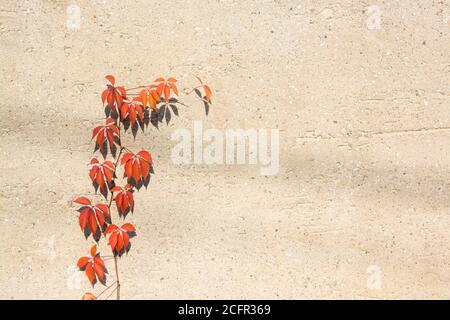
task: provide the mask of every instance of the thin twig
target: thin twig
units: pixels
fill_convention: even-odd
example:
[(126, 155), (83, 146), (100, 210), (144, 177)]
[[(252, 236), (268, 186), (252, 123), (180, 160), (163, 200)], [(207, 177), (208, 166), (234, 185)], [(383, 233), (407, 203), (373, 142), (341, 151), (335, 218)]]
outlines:
[(112, 283), (112, 284), (107, 287), (101, 292), (97, 295), (97, 298), (100, 297), (100, 296), (114, 285), (117, 283), (115, 282)]
[(118, 287), (115, 287), (114, 290), (112, 290), (110, 294), (104, 299), (107, 300), (108, 300), (117, 289), (118, 291)]
[(126, 88), (125, 91), (134, 90), (146, 88), (148, 86), (137, 86), (139, 87), (130, 88)]

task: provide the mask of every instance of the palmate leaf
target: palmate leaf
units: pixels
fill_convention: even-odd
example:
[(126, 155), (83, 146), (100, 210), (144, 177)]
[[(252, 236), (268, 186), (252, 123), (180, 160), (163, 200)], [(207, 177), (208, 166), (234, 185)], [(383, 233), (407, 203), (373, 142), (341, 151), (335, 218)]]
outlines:
[(126, 93), (125, 88), (121, 86), (115, 87), (115, 79), (113, 75), (108, 75), (105, 77), (109, 82), (111, 84), (108, 84), (106, 89), (103, 91), (101, 96), (103, 105), (105, 106), (105, 113), (106, 117), (110, 117), (114, 119), (118, 118), (119, 111), (122, 105), (124, 99), (126, 99)]
[(117, 151), (118, 146), (120, 148), (121, 144), (118, 127), (116, 125), (115, 120), (111, 118), (107, 118), (105, 126), (98, 126), (93, 129), (92, 139), (96, 138), (95, 139), (95, 147), (94, 152), (99, 150), (105, 160), (108, 153), (108, 148), (115, 159)]
[(177, 102), (178, 104), (178, 100), (175, 98), (171, 98), (167, 100), (161, 100), (160, 105), (156, 110), (157, 114), (157, 121), (161, 123), (165, 119), (167, 125), (171, 121), (172, 115), (172, 111), (176, 116), (180, 115), (178, 113), (178, 109), (176, 105)]
[(172, 95), (173, 94), (177, 96), (178, 96), (178, 89), (176, 85), (177, 80), (172, 77), (167, 78), (169, 79), (165, 79), (162, 77), (160, 77), (156, 79), (155, 78), (154, 83), (155, 83), (157, 92), (160, 97), (164, 97), (165, 100), (168, 100)]
[(89, 257), (81, 257), (78, 261), (77, 266), (80, 271), (85, 271), (85, 273), (90, 282), (93, 287), (97, 282), (97, 280), (104, 285), (106, 285), (106, 274), (108, 274), (105, 264), (99, 253), (97, 251), (97, 246), (95, 245), (91, 247), (90, 254), (92, 255)]
[(111, 223), (109, 208), (106, 204), (100, 204), (92, 205), (91, 201), (84, 197), (79, 197), (74, 200), (75, 203), (82, 205), (77, 211), (80, 213), (79, 218), (79, 224), (82, 231), (86, 239), (92, 234), (93, 238), (97, 242), (100, 240), (102, 232), (106, 230), (107, 225)]
[(119, 217), (121, 217), (125, 218), (130, 211), (133, 212), (134, 210), (134, 199), (133, 194), (134, 190), (133, 190), (131, 185), (129, 184), (128, 184), (123, 187), (115, 186), (111, 191), (115, 193), (115, 198), (114, 198), (119, 215)]
[(200, 83), (200, 85), (199, 87), (203, 89), (205, 93), (203, 96), (202, 92), (197, 88), (194, 88), (194, 90), (197, 96), (203, 101), (205, 110), (205, 114), (207, 115), (209, 114), (210, 106), (212, 103), (212, 99), (211, 101), (212, 96), (212, 92), (209, 86), (203, 83), (203, 81), (197, 75), (196, 77)]
[(129, 185), (135, 187), (139, 190), (143, 186), (147, 187), (149, 183), (150, 179), (150, 174), (154, 174), (152, 158), (150, 153), (143, 150), (135, 154), (131, 152), (126, 153), (122, 156), (121, 163), (124, 167), (124, 175), (127, 179)]
[(142, 90), (140, 91), (139, 96), (141, 100), (144, 107), (149, 107), (152, 109), (156, 109), (156, 105), (161, 98), (157, 90), (157, 86), (153, 84), (152, 84), (148, 86), (147, 86)]
[(89, 176), (96, 192), (100, 189), (100, 192), (106, 199), (108, 195), (108, 190), (111, 190), (115, 186), (114, 179), (116, 178), (115, 173), (115, 165), (110, 161), (106, 160), (102, 162), (98, 162), (97, 158), (93, 158), (90, 163), (91, 167), (89, 172)]
[(113, 224), (109, 225), (105, 232), (106, 235), (110, 235), (108, 242), (113, 252), (114, 256), (118, 256), (121, 257), (124, 253), (128, 253), (131, 247), (130, 238), (136, 236), (135, 228), (131, 223), (127, 223), (119, 227)]
[(121, 120), (124, 125), (124, 130), (127, 131), (131, 127), (134, 139), (135, 138), (139, 127), (144, 131), (145, 119), (145, 114), (143, 105), (141, 97), (135, 97), (132, 101), (128, 101), (124, 102), (121, 108)]

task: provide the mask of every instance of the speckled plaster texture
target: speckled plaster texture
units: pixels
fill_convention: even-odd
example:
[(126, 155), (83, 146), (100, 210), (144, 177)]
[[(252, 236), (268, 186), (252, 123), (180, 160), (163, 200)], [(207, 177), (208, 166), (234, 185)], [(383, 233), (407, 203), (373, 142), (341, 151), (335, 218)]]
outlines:
[[(87, 176), (87, 165), (92, 154), (91, 129), (100, 123), (103, 113), (100, 100), (105, 75), (111, 73), (127, 87), (146, 82), (160, 75), (179, 77), (182, 88), (194, 85), (193, 73), (205, 79), (214, 88), (214, 104), (208, 117), (191, 96), (184, 98), (189, 103), (169, 125), (140, 134), (134, 143), (128, 134), (127, 145), (149, 149), (154, 154), (156, 175), (148, 190), (136, 194), (136, 210), (129, 220), (136, 225), (138, 234), (129, 255), (119, 261), (124, 299), (177, 299), (250, 298), (261, 299), (328, 298), (333, 299), (450, 298), (450, 91), (450, 1), (300, 1), (280, 0), (236, 1), (232, 0), (124, 1), (19, 1), (3, 0), (0, 4), (1, 61), (0, 176), (0, 299), (79, 299), (85, 290), (91, 290), (85, 277), (72, 269), (79, 256), (87, 254), (92, 241), (86, 241), (79, 229), (73, 197), (80, 194), (94, 195)], [(169, 139), (176, 128), (192, 129), (195, 120), (202, 120), (205, 128), (279, 129), (280, 139), (280, 173), (263, 177), (255, 165), (174, 165), (170, 157), (174, 142)], [(80, 8), (80, 28), (69, 25), (74, 6)], [(99, 248), (106, 252), (104, 240)]]

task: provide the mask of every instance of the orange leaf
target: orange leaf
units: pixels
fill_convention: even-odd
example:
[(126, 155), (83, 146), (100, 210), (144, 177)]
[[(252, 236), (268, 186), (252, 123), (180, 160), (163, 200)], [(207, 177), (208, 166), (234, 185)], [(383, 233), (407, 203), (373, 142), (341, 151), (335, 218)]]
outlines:
[(86, 267), (85, 273), (89, 280), (93, 287), (95, 285), (97, 281), (94, 270), (93, 266), (90, 262)]
[(91, 293), (90, 292), (86, 292), (82, 297), (82, 300), (97, 300), (97, 297)]
[(90, 205), (91, 203), (91, 201), (85, 197), (82, 196), (77, 198), (73, 201), (76, 203), (84, 205)]
[(116, 206), (120, 217), (124, 217), (125, 219), (126, 215), (131, 211), (132, 213), (134, 209), (134, 204), (133, 191), (130, 185), (126, 185), (123, 189), (123, 187), (115, 187), (115, 192), (119, 192), (116, 195), (115, 200)]
[(115, 84), (115, 77), (111, 75), (108, 75), (104, 77), (112, 84), (110, 85), (114, 86)]
[(105, 159), (108, 153), (108, 147), (111, 154), (115, 157), (117, 149), (120, 145), (119, 130), (115, 124), (115, 120), (111, 118), (106, 118), (106, 124), (102, 126), (98, 126), (93, 129), (92, 140), (94, 137), (96, 142), (94, 152), (100, 150), (101, 154)]
[(95, 256), (97, 252), (97, 246), (95, 245), (93, 245), (90, 250), (90, 252), (91, 256)]
[[(101, 236), (101, 231), (106, 229), (107, 224), (111, 223), (111, 220), (108, 206), (105, 204), (98, 204), (94, 206), (92, 205), (83, 206), (78, 210), (80, 213), (79, 220), (79, 224), (81, 229), (87, 239), (92, 233), (94, 240), (98, 242)], [(92, 249), (96, 248), (94, 246)]]
[(178, 96), (178, 89), (176, 85), (175, 84), (171, 84), (171, 87), (174, 93)]
[(121, 164), (124, 165), (124, 174), (127, 178), (127, 182), (132, 186), (137, 188), (139, 190), (143, 185), (147, 187), (150, 180), (150, 173), (154, 173), (153, 168), (152, 160), (151, 156), (149, 152), (143, 150), (137, 154), (128, 153), (123, 156), (121, 160)]
[(205, 91), (208, 102), (211, 103), (212, 92), (211, 91), (210, 87), (206, 85), (203, 86), (203, 87)]
[(84, 271), (85, 266), (86, 266), (90, 259), (89, 257), (81, 257), (78, 261), (77, 266), (79, 269), (83, 269)]
[(91, 257), (83, 257), (78, 260), (77, 266), (81, 271), (85, 271), (85, 273), (92, 286), (96, 285), (97, 279), (104, 285), (106, 285), (106, 275), (108, 272), (105, 266), (104, 262), (97, 251), (97, 247), (95, 244), (90, 251)]
[(136, 236), (134, 225), (128, 223), (119, 228), (117, 225), (111, 225), (107, 228), (106, 233), (110, 235), (108, 243), (113, 251), (114, 256), (122, 256), (123, 254), (128, 252), (131, 246), (129, 242), (129, 238)]

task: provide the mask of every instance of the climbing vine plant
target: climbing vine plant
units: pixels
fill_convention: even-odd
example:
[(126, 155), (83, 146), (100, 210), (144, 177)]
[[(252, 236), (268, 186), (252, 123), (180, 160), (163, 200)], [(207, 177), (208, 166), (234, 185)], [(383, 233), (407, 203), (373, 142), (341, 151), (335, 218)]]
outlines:
[[(131, 239), (136, 236), (136, 227), (131, 223), (125, 222), (130, 212), (134, 212), (135, 207), (134, 192), (139, 191), (142, 187), (147, 188), (151, 180), (151, 176), (155, 174), (153, 158), (149, 151), (141, 150), (136, 152), (126, 147), (123, 142), (124, 134), (130, 132), (135, 140), (140, 129), (143, 133), (151, 123), (157, 129), (159, 124), (165, 121), (168, 125), (173, 115), (178, 116), (178, 107), (185, 104), (179, 100), (179, 91), (176, 78), (170, 77), (166, 79), (161, 77), (155, 79), (152, 83), (131, 88), (116, 85), (115, 77), (109, 74), (105, 78), (108, 82), (105, 90), (100, 95), (106, 118), (104, 124), (93, 128), (92, 139), (95, 144), (93, 157), (90, 162), (89, 177), (96, 194), (100, 193), (104, 198), (104, 202), (94, 203), (88, 197), (82, 196), (77, 197), (73, 200), (78, 206), (80, 228), (86, 239), (91, 238), (96, 242), (90, 249), (90, 255), (79, 258), (77, 266), (86, 276), (93, 288), (98, 282), (107, 287), (97, 294), (88, 292), (83, 295), (83, 299), (87, 300), (106, 299), (116, 293), (116, 298), (120, 299), (121, 284), (119, 274), (119, 260), (131, 250)], [(198, 78), (199, 85), (183, 92), (187, 95), (194, 92), (203, 103), (207, 115), (210, 110), (212, 93), (210, 87)], [(102, 238), (106, 239), (111, 250), (111, 255), (102, 255), (98, 250), (97, 245)], [(110, 280), (107, 265), (107, 261), (113, 261), (115, 276)], [(119, 170), (123, 173), (123, 181), (119, 181)], [(117, 212), (114, 219), (113, 212)]]

